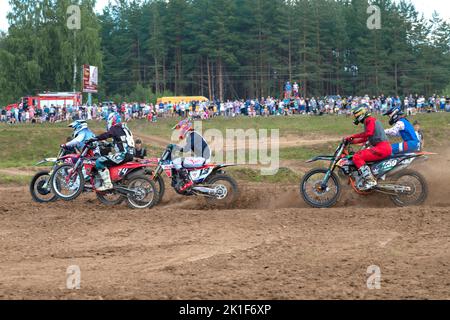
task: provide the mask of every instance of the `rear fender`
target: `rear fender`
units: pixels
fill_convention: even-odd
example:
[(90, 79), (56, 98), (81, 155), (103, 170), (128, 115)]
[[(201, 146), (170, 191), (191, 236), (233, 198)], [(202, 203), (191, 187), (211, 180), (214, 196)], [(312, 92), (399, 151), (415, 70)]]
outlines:
[(224, 168), (234, 167), (237, 165), (229, 164), (222, 164), (220, 165), (216, 165), (210, 175), (210, 176), (215, 174), (218, 173), (225, 173)]
[(124, 179), (129, 180), (139, 176), (146, 176), (150, 177), (153, 176), (153, 170), (149, 168), (143, 167), (139, 168), (133, 168), (135, 169), (126, 168), (124, 169), (128, 169), (128, 172), (122, 177), (119, 179), (126, 180)]

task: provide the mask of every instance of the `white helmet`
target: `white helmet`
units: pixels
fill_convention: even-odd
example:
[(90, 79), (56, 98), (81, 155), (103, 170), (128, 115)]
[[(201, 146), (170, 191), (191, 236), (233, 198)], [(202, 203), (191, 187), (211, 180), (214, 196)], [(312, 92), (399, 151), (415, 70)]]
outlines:
[(75, 137), (83, 130), (88, 128), (88, 125), (86, 121), (84, 120), (76, 120), (67, 127), (73, 128), (74, 132), (73, 131), (73, 136)]

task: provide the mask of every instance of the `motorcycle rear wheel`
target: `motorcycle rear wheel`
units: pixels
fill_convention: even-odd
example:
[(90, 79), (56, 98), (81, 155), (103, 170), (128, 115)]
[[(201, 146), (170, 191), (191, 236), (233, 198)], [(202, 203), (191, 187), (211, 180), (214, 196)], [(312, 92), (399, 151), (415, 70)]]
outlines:
[(419, 173), (413, 170), (404, 170), (388, 180), (397, 183), (395, 184), (406, 185), (412, 188), (414, 192), (407, 194), (402, 194), (391, 196), (391, 199), (394, 204), (399, 207), (418, 206), (423, 204), (427, 200), (429, 192), (428, 184), (425, 178)]
[(233, 205), (239, 196), (239, 190), (237, 182), (231, 177), (222, 173), (221, 175), (215, 175), (208, 179), (206, 183), (209, 187), (216, 185), (217, 186), (225, 187), (227, 192), (223, 194), (222, 193), (223, 197), (207, 197), (206, 200), (209, 206), (216, 208), (225, 208)]
[[(120, 205), (126, 198), (125, 196), (118, 194), (114, 192), (110, 192), (100, 193), (97, 192), (96, 195), (98, 200), (103, 204), (107, 206), (113, 206)], [(112, 196), (112, 199), (109, 199), (108, 196)]]
[(155, 184), (152, 180), (145, 176), (141, 176), (139, 177), (135, 177), (129, 180), (127, 188), (132, 190), (136, 190), (136, 195), (127, 195), (127, 202), (128, 206), (132, 209), (149, 209), (154, 207), (158, 202), (159, 195)]
[[(155, 205), (158, 205), (162, 200), (165, 194), (165, 183), (163, 178), (161, 177), (163, 176), (158, 176), (158, 177), (155, 182), (155, 179), (154, 181), (158, 195), (158, 199)], [(136, 177), (139, 177), (145, 174), (143, 171), (138, 171), (130, 174), (127, 178), (127, 180), (130, 180)]]
[(158, 194), (158, 198), (156, 204), (154, 205), (157, 205), (162, 201), (165, 194), (165, 184), (164, 180), (160, 175), (157, 180), (157, 183), (155, 183), (157, 190)]

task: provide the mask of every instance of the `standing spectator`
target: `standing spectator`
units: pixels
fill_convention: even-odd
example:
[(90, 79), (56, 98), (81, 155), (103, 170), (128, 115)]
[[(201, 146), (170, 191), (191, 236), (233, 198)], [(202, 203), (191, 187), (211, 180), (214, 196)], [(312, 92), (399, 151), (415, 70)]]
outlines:
[(294, 97), (297, 98), (299, 97), (299, 86), (297, 82), (295, 82), (293, 86)]
[(5, 108), (2, 108), (0, 112), (0, 122), (4, 122), (8, 121), (6, 119), (6, 113), (7, 113)]
[(443, 95), (440, 99), (440, 111), (442, 111), (442, 113), (445, 109), (445, 101), (446, 101), (444, 96)]
[(424, 150), (425, 143), (423, 131), (422, 132), (421, 127), (419, 121), (415, 121), (413, 125), (417, 136), (419, 141), (419, 151), (420, 151)]
[(147, 156), (147, 150), (143, 147), (142, 142), (140, 139), (138, 139), (135, 141), (134, 158), (137, 159), (142, 159), (142, 160), (146, 158)]
[(288, 81), (285, 86), (285, 99), (290, 99), (292, 96), (292, 86), (290, 82)]

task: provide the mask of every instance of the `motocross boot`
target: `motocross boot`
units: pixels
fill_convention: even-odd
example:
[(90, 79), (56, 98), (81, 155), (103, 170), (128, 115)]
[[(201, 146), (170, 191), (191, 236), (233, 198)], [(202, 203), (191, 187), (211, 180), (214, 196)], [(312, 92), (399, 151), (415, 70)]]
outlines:
[(189, 175), (188, 171), (186, 169), (182, 169), (179, 171), (179, 175), (182, 181), (183, 181), (183, 185), (180, 189), (181, 192), (183, 192), (187, 190), (193, 186), (194, 184)]
[(107, 169), (99, 170), (99, 174), (103, 182), (101, 187), (97, 189), (97, 191), (102, 192), (113, 189), (113, 185), (111, 181), (109, 170), (106, 168)]
[(373, 175), (369, 166), (365, 165), (359, 169), (359, 173), (364, 182), (360, 188), (361, 191), (367, 191), (372, 189), (378, 185), (377, 180)]

